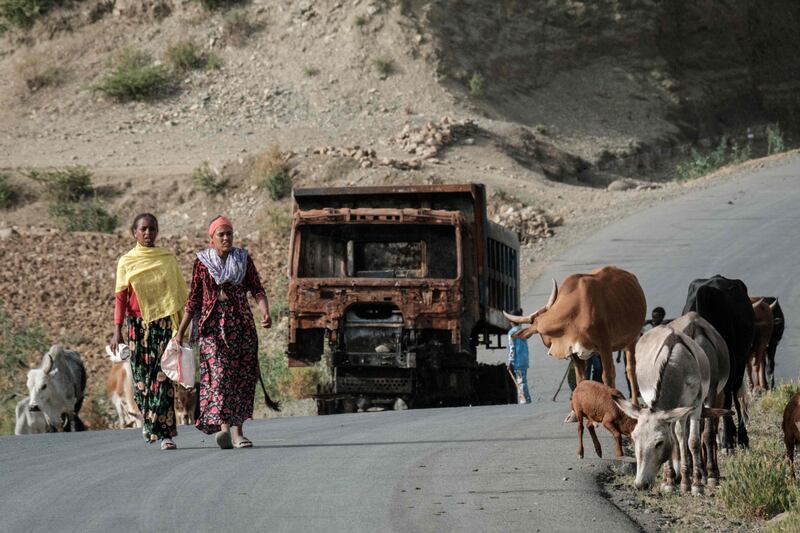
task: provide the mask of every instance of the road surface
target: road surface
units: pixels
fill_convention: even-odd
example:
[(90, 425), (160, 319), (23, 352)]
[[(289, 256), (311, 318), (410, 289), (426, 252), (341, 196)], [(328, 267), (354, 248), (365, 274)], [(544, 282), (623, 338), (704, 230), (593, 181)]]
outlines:
[[(0, 530), (12, 532), (53, 531), (69, 532), (186, 531), (414, 532), (453, 531), (510, 532), (598, 530), (620, 532), (640, 530), (637, 525), (602, 497), (594, 477), (605, 467), (587, 446), (587, 460), (575, 459), (575, 426), (561, 424), (568, 409), (564, 392), (557, 403), (549, 401), (565, 369), (565, 362), (547, 358), (538, 339), (531, 339), (532, 367), (528, 375), (535, 401), (532, 405), (442, 409), (264, 420), (247, 425), (254, 449), (221, 451), (208, 438), (188, 426), (180, 428), (177, 451), (163, 452), (142, 442), (138, 430), (110, 431), (0, 438)], [(549, 293), (551, 277), (560, 281), (567, 275), (610, 263), (635, 272), (646, 291), (649, 310), (658, 304), (666, 308), (668, 317), (680, 314), (689, 281), (717, 273), (746, 280), (752, 294), (779, 295), (787, 318), (787, 329), (778, 354), (777, 376), (798, 376), (797, 346), (798, 287), (794, 279), (800, 259), (798, 158), (743, 176), (726, 178), (721, 184), (663, 204), (602, 229), (552, 263), (522, 302), (528, 311), (543, 305)], [(613, 455), (613, 445), (602, 429), (600, 433), (606, 455)], [(622, 371), (618, 366), (618, 384), (624, 390)]]

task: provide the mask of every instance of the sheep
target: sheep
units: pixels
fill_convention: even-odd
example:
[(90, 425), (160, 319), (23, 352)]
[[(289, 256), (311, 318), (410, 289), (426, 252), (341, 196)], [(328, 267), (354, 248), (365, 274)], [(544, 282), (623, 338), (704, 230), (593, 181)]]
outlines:
[(630, 435), (636, 425), (636, 421), (623, 413), (614, 402), (614, 398), (623, 399), (624, 397), (618, 390), (592, 380), (584, 380), (579, 383), (573, 392), (571, 404), (578, 421), (578, 458), (584, 458), (583, 436), (583, 418), (587, 417), (587, 424), (597, 455), (602, 458), (602, 449), (594, 428), (595, 423), (603, 425), (612, 435), (616, 442), (616, 457), (623, 457), (621, 438), (621, 434)]
[(794, 463), (794, 457), (795, 445), (800, 443), (800, 393), (795, 393), (788, 402), (784, 410), (782, 427), (784, 435), (787, 459), (790, 465), (792, 478), (795, 478)]

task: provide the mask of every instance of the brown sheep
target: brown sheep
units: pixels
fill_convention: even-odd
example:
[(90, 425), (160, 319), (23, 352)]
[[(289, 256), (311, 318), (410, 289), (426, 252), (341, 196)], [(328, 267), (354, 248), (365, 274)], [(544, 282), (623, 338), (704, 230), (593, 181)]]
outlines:
[(615, 397), (621, 400), (625, 398), (618, 390), (592, 380), (584, 380), (578, 384), (573, 392), (571, 403), (578, 422), (578, 458), (584, 458), (583, 435), (583, 417), (587, 418), (587, 424), (597, 455), (602, 458), (602, 449), (594, 428), (595, 423), (602, 424), (612, 435), (616, 442), (616, 457), (623, 457), (621, 438), (621, 434), (630, 435), (636, 425), (636, 420), (629, 417), (623, 413), (614, 402)]
[(786, 449), (787, 458), (790, 464), (791, 468), (792, 477), (795, 478), (794, 465), (794, 457), (795, 445), (800, 443), (800, 393), (795, 393), (788, 402), (784, 410), (782, 427), (784, 435), (784, 441)]

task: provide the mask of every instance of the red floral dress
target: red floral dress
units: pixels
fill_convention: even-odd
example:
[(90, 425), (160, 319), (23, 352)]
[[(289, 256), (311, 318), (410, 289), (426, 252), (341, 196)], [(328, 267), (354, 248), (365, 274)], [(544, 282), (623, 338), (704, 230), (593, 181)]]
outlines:
[(191, 288), (185, 311), (195, 319), (197, 325), (201, 379), (199, 393), (200, 416), (196, 422), (196, 427), (208, 435), (219, 431), (221, 424), (239, 425), (252, 417), (256, 382), (258, 378), (258, 340), (254, 319), (247, 298), (248, 291), (254, 298), (265, 293), (252, 259), (248, 256), (245, 276), (241, 284), (225, 283), (218, 286), (206, 267), (199, 259), (194, 262)]

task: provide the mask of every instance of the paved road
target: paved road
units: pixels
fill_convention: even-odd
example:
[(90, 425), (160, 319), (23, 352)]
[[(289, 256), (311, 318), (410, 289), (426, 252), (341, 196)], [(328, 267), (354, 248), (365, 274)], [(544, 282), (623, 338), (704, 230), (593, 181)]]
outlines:
[[(603, 464), (591, 456), (582, 462), (575, 459), (575, 426), (560, 423), (567, 410), (565, 393), (556, 404), (549, 400), (565, 368), (564, 362), (546, 358), (539, 342), (534, 340), (530, 380), (537, 403), (530, 405), (392, 412), (257, 421), (249, 425), (249, 436), (257, 443), (253, 450), (219, 451), (195, 429), (181, 428), (177, 452), (163, 452), (143, 445), (136, 430), (0, 438), (0, 513), (3, 531), (323, 531), (327, 532), (418, 531), (574, 531), (589, 528), (604, 531), (635, 531), (639, 528), (601, 496), (594, 479)], [(604, 229), (570, 250), (547, 270), (523, 301), (527, 309), (537, 307), (548, 298), (550, 279), (612, 263), (635, 272), (644, 286), (649, 308), (661, 304), (671, 316), (680, 312), (689, 280), (717, 273), (746, 280), (753, 293), (780, 295), (789, 325), (779, 353), (778, 375), (797, 377), (798, 330), (792, 317), (800, 316), (794, 273), (800, 260), (800, 232), (796, 231), (800, 159), (655, 207)], [(611, 442), (603, 435), (604, 449), (611, 455)]]

